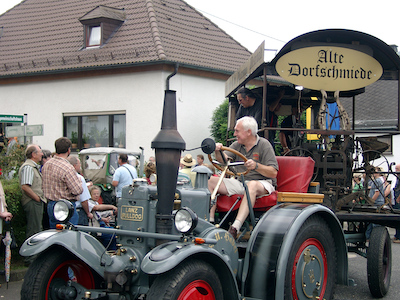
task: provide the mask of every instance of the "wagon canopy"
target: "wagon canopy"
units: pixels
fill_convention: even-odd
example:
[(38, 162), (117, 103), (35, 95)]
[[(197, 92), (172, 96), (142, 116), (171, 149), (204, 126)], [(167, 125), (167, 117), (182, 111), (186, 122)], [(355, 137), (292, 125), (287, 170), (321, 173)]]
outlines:
[[(263, 124), (268, 128), (268, 112), (266, 107), (276, 99), (279, 89), (285, 89), (285, 94), (281, 101), (282, 106), (288, 104), (293, 106), (298, 100), (300, 95), (303, 109), (310, 105), (318, 107), (321, 96), (321, 89), (329, 91), (328, 96), (333, 97), (333, 91), (340, 90), (340, 98), (350, 98), (354, 99), (345, 100), (343, 104), (352, 122), (352, 130), (355, 130), (357, 117), (357, 131), (362, 132), (364, 128), (363, 124), (365, 116), (355, 112), (355, 102), (362, 106), (366, 97), (371, 101), (371, 93), (374, 100), (372, 110), (390, 106), (390, 116), (386, 115), (386, 119), (379, 123), (390, 121), (390, 130), (397, 133), (400, 127), (399, 83), (400, 71), (400, 58), (392, 47), (375, 37), (365, 33), (344, 29), (326, 29), (306, 33), (291, 40), (283, 47), (271, 61), (264, 61), (264, 43), (256, 50), (246, 63), (241, 66), (227, 81), (225, 87), (225, 93), (234, 107), (238, 105), (235, 94), (240, 87), (247, 85), (255, 86), (254, 91), (263, 101)], [(358, 59), (357, 53), (366, 58), (370, 62), (374, 62), (379, 70), (374, 74), (376, 82), (371, 82), (352, 89), (340, 86), (333, 90), (303, 86), (304, 88), (300, 94), (294, 87), (300, 84), (280, 75), (276, 69), (278, 61), (287, 55), (300, 50), (307, 51), (315, 47), (335, 48), (350, 52)], [(352, 58), (346, 61), (348, 65), (346, 71), (352, 72)], [(335, 53), (327, 53), (326, 59), (339, 59), (338, 57), (334, 57)], [(313, 68), (313, 78), (318, 77), (315, 72), (322, 72)], [(364, 74), (365, 68), (361, 68), (357, 74)], [(302, 56), (299, 60), (299, 65), (303, 64)], [(231, 126), (235, 122), (230, 122), (229, 129)], [(316, 68), (322, 68), (321, 64)], [(310, 101), (313, 97), (316, 101)], [(289, 67), (284, 70), (288, 71)]]

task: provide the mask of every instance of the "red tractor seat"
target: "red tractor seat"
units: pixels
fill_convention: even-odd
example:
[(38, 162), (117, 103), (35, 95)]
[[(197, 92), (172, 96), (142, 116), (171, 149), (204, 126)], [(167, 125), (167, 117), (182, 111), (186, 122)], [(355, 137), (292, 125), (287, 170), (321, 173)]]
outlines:
[[(259, 211), (266, 211), (277, 204), (278, 192), (283, 192), (306, 193), (312, 177), (313, 176), (315, 161), (310, 157), (286, 156), (277, 156), (276, 158), (278, 163), (279, 169), (277, 176), (277, 190), (269, 195), (262, 196), (257, 198), (255, 203), (254, 210)], [(230, 196), (224, 195), (218, 195), (217, 200), (217, 212), (227, 212), (239, 196), (242, 200), (244, 195), (234, 195)], [(233, 210), (237, 210), (240, 207), (241, 199), (235, 206)]]

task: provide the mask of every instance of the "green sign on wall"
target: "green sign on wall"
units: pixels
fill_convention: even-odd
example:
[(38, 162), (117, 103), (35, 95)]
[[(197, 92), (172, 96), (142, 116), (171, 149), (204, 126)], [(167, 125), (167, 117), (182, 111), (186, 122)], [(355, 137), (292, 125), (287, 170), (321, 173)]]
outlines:
[(24, 121), (24, 116), (22, 115), (0, 115), (0, 123), (23, 123)]

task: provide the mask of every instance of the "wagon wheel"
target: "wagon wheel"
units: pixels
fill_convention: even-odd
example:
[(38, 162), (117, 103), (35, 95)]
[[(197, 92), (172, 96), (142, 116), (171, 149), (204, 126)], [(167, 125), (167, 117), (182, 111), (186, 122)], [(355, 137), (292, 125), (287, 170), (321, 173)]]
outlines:
[[(390, 172), (390, 165), (387, 159), (381, 152), (373, 150), (366, 150), (361, 153), (363, 159), (362, 163), (360, 167), (356, 169), (354, 169), (354, 172), (360, 172), (364, 173), (366, 177), (365, 181), (367, 182), (370, 180), (374, 181), (375, 180), (373, 176), (376, 167), (380, 167), (389, 172)], [(367, 196), (368, 194), (367, 185), (364, 186), (365, 195)]]
[(284, 156), (295, 156), (306, 157), (310, 157), (314, 160), (315, 164), (314, 166), (313, 175), (311, 179), (311, 182), (315, 181), (318, 176), (318, 167), (317, 162), (314, 157), (311, 151), (308, 150), (301, 147), (297, 147), (292, 149), (283, 155)]
[(333, 292), (336, 280), (336, 275), (337, 261), (334, 240), (331, 230), (325, 221), (320, 216), (312, 216), (304, 222), (296, 236), (287, 264), (285, 280), (285, 299), (297, 299), (301, 300), (318, 299), (331, 299), (333, 296)]
[[(231, 152), (236, 155), (240, 157), (243, 161), (244, 164), (247, 160), (247, 159), (244, 155), (237, 151), (233, 149), (228, 147), (222, 146), (221, 149), (221, 151), (227, 151)], [(223, 171), (224, 169), (218, 161), (213, 160), (210, 154), (208, 154), (208, 157), (210, 161), (218, 170)], [(247, 169), (245, 172), (237, 173), (236, 174), (229, 170), (229, 169), (225, 172), (228, 174), (233, 176), (237, 176), (246, 175), (250, 170)], [(229, 161), (228, 164), (229, 166)]]
[(392, 259), (391, 242), (389, 234), (385, 226), (379, 226), (378, 227), (374, 227), (371, 233), (367, 255), (367, 263), (368, 285), (372, 295), (377, 298), (381, 298), (385, 296), (389, 289), (391, 277)]
[[(358, 155), (362, 157), (362, 162), (360, 166), (354, 169), (355, 172), (361, 172), (359, 171), (365, 172), (367, 176), (371, 175), (375, 172), (374, 171), (373, 167), (381, 167), (385, 170), (390, 170), (390, 165), (387, 159), (381, 152), (373, 150), (365, 150)], [(356, 159), (355, 162), (359, 160), (360, 159)]]
[(189, 260), (179, 265), (174, 269), (157, 277), (151, 287), (147, 296), (146, 300), (177, 300), (194, 299), (215, 300), (224, 299), (223, 294), (222, 286), (217, 274), (211, 265), (199, 260)]

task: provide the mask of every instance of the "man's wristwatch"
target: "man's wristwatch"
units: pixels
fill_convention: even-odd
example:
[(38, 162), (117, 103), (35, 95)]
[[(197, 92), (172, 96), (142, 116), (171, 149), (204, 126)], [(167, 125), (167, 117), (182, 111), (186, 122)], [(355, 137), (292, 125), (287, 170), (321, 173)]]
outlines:
[(256, 162), (256, 165), (255, 170), (259, 169), (258, 168), (258, 162)]

